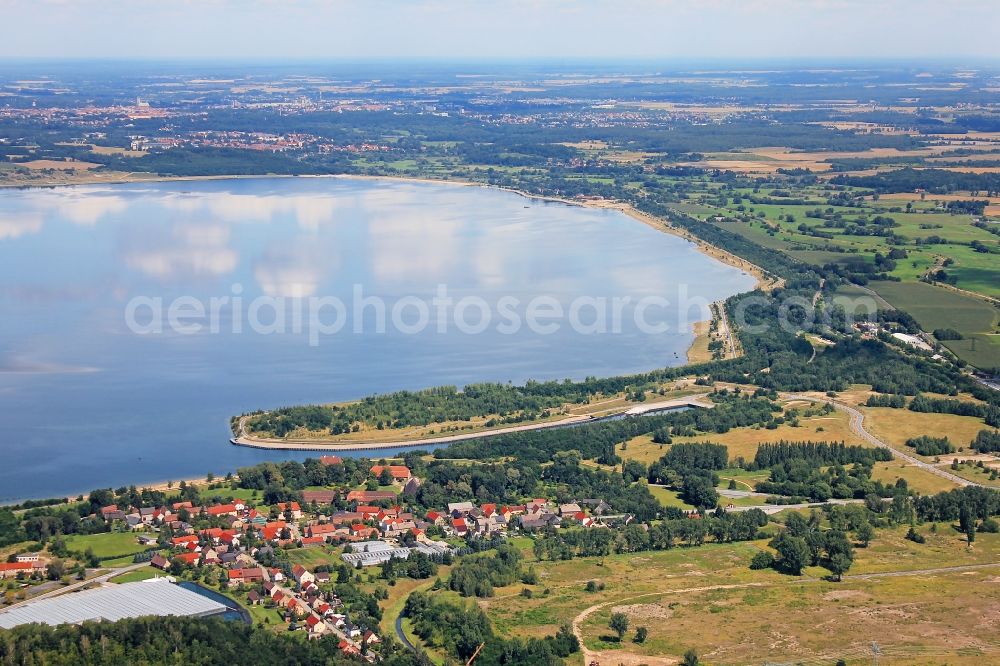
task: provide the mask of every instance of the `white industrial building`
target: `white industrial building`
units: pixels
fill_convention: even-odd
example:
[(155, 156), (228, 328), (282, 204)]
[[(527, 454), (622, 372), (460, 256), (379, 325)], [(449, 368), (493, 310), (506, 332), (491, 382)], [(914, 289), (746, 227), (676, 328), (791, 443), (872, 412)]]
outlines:
[(199, 617), (220, 614), (227, 610), (226, 606), (204, 596), (174, 584), (164, 578), (124, 584), (111, 584), (103, 587), (76, 592), (36, 601), (31, 601), (12, 609), (0, 612), (0, 628), (8, 629), (22, 624), (41, 623), (52, 625), (77, 624), (87, 621), (111, 621), (146, 616), (195, 616)]

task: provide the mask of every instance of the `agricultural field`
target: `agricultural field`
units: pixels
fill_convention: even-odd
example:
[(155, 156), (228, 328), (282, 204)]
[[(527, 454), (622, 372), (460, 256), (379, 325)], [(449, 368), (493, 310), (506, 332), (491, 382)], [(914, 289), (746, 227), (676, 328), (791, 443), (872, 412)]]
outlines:
[[(931, 331), (940, 328), (952, 328), (962, 334), (964, 339), (944, 342), (946, 346), (960, 357), (975, 365), (991, 367), (1000, 361), (1000, 309), (988, 302), (940, 287), (920, 282), (875, 282), (869, 286), (894, 306), (911, 314), (924, 330)], [(1000, 284), (1000, 279), (994, 275), (993, 285)]]
[[(1000, 297), (1000, 236), (973, 224), (980, 217), (946, 209), (947, 204), (962, 200), (983, 200), (972, 193), (940, 197), (902, 199), (895, 196), (857, 198), (850, 187), (835, 193), (824, 179), (811, 184), (773, 181), (754, 188), (740, 187), (721, 188), (715, 184), (690, 178), (674, 181), (686, 190), (687, 199), (670, 205), (672, 209), (817, 267), (833, 264), (864, 273), (885, 273), (902, 282), (874, 281), (868, 286), (889, 304), (911, 313), (926, 331), (947, 327), (960, 331), (965, 339), (946, 343), (960, 358), (985, 369), (1000, 364), (1000, 312), (991, 300)], [(773, 152), (763, 149), (742, 155), (756, 160), (763, 173), (771, 173), (778, 167), (789, 168), (789, 163), (778, 161), (794, 155), (810, 168), (817, 165), (807, 160), (809, 153)], [(815, 154), (814, 159), (888, 159), (897, 153), (882, 154), (875, 150), (860, 154)], [(726, 160), (709, 160), (707, 165), (738, 170), (740, 152), (707, 156)], [(960, 290), (922, 281), (942, 270)], [(892, 218), (891, 234), (880, 233), (876, 220)], [(876, 252), (888, 257), (890, 250), (895, 251), (891, 263), (876, 264)], [(848, 199), (835, 199), (834, 194), (848, 194)], [(866, 291), (857, 290), (857, 296), (868, 296)], [(852, 195), (851, 205), (843, 205)]]

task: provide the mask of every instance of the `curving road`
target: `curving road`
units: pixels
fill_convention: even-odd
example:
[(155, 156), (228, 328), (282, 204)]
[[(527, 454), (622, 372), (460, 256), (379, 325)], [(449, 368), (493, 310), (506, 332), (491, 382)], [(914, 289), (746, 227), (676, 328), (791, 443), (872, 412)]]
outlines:
[(875, 446), (888, 449), (893, 456), (924, 470), (964, 487), (972, 486), (985, 487), (980, 484), (961, 477), (939, 467), (926, 462), (914, 456), (890, 446), (864, 429), (864, 414), (857, 409), (846, 404), (827, 398), (822, 398), (798, 394), (791, 394), (783, 393), (780, 397), (790, 400), (799, 400), (826, 403), (841, 411), (848, 413), (850, 417), (850, 429), (866, 441)]
[(417, 649), (406, 636), (402, 626), (402, 615), (396, 617), (396, 619), (394, 624), (397, 637), (406, 648), (417, 653)]

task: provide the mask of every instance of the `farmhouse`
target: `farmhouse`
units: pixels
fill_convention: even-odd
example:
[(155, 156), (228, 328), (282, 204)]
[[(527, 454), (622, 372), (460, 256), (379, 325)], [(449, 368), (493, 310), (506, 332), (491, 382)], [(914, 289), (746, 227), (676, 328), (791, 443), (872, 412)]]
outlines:
[(394, 482), (400, 482), (404, 483), (411, 478), (411, 471), (407, 466), (397, 465), (384, 466), (380, 465), (375, 465), (371, 467), (371, 474), (377, 478), (381, 476), (383, 472), (387, 469)]

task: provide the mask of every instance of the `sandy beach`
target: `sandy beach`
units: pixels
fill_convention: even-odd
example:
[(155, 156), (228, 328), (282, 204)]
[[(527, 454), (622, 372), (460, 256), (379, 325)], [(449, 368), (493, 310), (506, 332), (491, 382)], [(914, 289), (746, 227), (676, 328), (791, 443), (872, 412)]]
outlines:
[[(497, 436), (505, 434), (552, 428), (587, 422), (598, 417), (588, 414), (570, 416), (557, 420), (443, 436), (416, 439), (378, 442), (365, 442), (357, 443), (319, 440), (311, 441), (300, 441), (253, 437), (242, 433), (230, 440), (233, 445), (272, 450), (291, 450), (324, 452), (375, 451), (386, 449), (417, 448), (431, 444), (436, 445)], [(647, 404), (617, 411), (613, 414), (639, 414), (655, 411), (688, 406), (707, 408), (712, 406), (694, 396)]]

